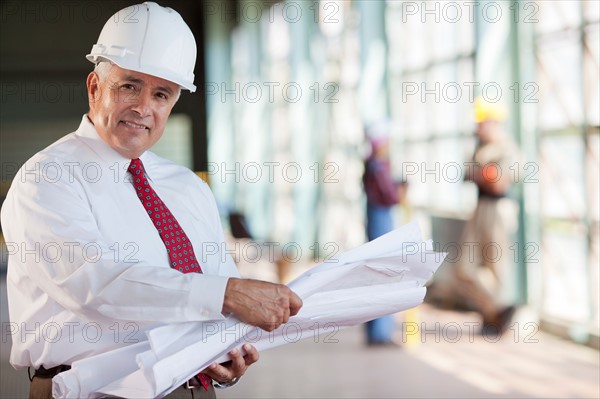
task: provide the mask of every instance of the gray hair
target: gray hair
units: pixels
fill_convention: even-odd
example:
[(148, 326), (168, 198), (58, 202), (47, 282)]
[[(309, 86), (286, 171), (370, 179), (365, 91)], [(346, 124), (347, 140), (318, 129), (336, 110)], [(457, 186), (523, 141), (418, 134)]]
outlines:
[(94, 68), (94, 72), (99, 76), (100, 81), (105, 81), (106, 78), (110, 70), (115, 64), (109, 61), (101, 61), (96, 64)]

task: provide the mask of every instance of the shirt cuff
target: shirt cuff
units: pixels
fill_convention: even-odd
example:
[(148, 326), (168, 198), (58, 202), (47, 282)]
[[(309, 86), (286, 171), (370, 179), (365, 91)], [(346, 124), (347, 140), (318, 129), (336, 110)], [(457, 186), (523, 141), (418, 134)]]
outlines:
[(188, 308), (190, 320), (206, 321), (207, 320), (224, 320), (225, 318), (222, 313), (225, 292), (229, 277), (212, 275), (195, 274), (191, 284), (191, 290), (189, 296), (189, 301), (190, 305)]

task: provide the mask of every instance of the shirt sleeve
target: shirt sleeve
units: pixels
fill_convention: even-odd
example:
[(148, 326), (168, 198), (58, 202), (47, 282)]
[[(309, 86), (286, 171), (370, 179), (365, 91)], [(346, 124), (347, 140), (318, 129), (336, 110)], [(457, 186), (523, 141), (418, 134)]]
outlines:
[(114, 256), (109, 238), (103, 237), (87, 199), (88, 193), (65, 169), (58, 179), (49, 179), (38, 172), (44, 168), (37, 165), (36, 172), (20, 173), (13, 183), (2, 208), (2, 223), (9, 254), (9, 267), (14, 268), (12, 277), (26, 289), (36, 293), (36, 297), (41, 301), (53, 300), (60, 306), (71, 311), (82, 319), (95, 321), (124, 320), (146, 322), (170, 322), (220, 320), (224, 318), (221, 313), (225, 289), (229, 275), (236, 275), (235, 265), (227, 264), (224, 273), (209, 275), (193, 273), (185, 274), (164, 266), (155, 266), (146, 262), (134, 263)]

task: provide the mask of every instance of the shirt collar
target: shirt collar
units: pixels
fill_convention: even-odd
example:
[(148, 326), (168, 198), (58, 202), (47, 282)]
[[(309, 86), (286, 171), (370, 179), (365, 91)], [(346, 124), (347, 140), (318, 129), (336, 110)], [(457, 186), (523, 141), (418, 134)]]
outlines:
[[(119, 168), (126, 171), (131, 161), (131, 159), (124, 157), (106, 143), (99, 135), (95, 127), (86, 114), (84, 114), (79, 127), (75, 133), (82, 140), (104, 161), (109, 165), (113, 165), (118, 164)], [(141, 160), (144, 166), (144, 170), (147, 178), (152, 181), (149, 172), (152, 159), (151, 154), (146, 150), (140, 157)]]

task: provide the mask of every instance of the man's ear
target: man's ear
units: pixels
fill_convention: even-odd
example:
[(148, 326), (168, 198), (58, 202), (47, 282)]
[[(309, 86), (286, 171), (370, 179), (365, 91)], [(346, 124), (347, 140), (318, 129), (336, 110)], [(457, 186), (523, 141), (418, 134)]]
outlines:
[(88, 100), (90, 104), (90, 109), (92, 106), (92, 104), (99, 100), (101, 88), (100, 87), (100, 79), (97, 73), (93, 71), (89, 73), (86, 82), (88, 96)]

